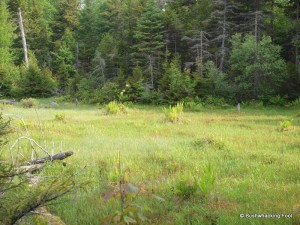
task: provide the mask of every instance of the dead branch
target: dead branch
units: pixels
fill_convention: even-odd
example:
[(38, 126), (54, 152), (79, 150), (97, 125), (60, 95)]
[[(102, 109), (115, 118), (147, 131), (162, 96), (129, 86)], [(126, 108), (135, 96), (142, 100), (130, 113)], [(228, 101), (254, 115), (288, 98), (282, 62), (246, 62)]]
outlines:
[(28, 162), (28, 164), (41, 164), (49, 161), (51, 162), (57, 160), (62, 160), (72, 155), (73, 155), (73, 151), (66, 151), (68, 152), (64, 152), (60, 153), (50, 156), (42, 158), (41, 158), (34, 160)]

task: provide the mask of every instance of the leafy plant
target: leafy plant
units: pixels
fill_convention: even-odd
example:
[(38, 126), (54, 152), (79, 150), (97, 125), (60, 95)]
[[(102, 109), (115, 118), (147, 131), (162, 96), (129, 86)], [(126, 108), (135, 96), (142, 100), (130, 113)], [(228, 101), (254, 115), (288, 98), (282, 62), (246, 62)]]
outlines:
[(190, 110), (195, 111), (201, 111), (199, 110), (203, 109), (203, 104), (200, 102), (188, 101), (190, 102), (184, 102), (184, 107)]
[(126, 107), (121, 103), (116, 102), (118, 101), (113, 101), (111, 102), (110, 102), (107, 104), (105, 109), (106, 109), (107, 114), (117, 114), (121, 112), (126, 112)]
[(39, 104), (38, 100), (37, 100), (33, 98), (28, 98), (26, 99), (22, 99), (20, 103), (22, 107), (27, 108), (35, 108), (39, 106)]
[(197, 181), (194, 179), (184, 178), (186, 179), (181, 179), (176, 183), (175, 188), (175, 194), (178, 196), (183, 198), (184, 199), (188, 199), (195, 195), (199, 188), (198, 185)]
[(183, 107), (183, 102), (179, 103), (178, 102), (175, 106), (171, 106), (168, 108), (164, 108), (164, 111), (166, 120), (174, 123), (178, 121), (179, 121), (180, 116), (182, 113), (183, 109), (184, 105)]
[(54, 120), (57, 121), (64, 122), (65, 124), (66, 120), (66, 116), (65, 113), (56, 113), (55, 116)]
[(201, 176), (201, 177), (198, 183), (201, 194), (203, 197), (207, 197), (211, 192), (215, 184), (216, 179), (216, 175), (215, 172), (212, 167), (211, 164), (208, 164), (204, 166), (203, 169)]
[(300, 98), (298, 98), (292, 102), (292, 106), (295, 107), (300, 108)]
[(286, 103), (286, 99), (278, 95), (274, 97), (272, 97), (270, 98), (269, 103), (272, 105), (280, 106), (284, 106)]
[[(119, 175), (118, 183), (113, 187), (113, 190), (105, 194), (104, 200), (108, 201), (114, 204), (114, 203), (119, 202), (120, 208), (114, 213), (106, 217), (103, 224), (133, 224), (145, 222), (147, 218), (144, 214), (147, 212), (151, 211), (147, 206), (139, 204), (136, 201), (139, 195), (145, 193), (149, 196), (149, 194), (146, 189), (138, 187), (131, 183), (125, 181), (124, 175), (121, 169), (121, 158), (119, 152), (118, 157), (118, 167), (116, 172), (114, 173)], [(164, 201), (164, 199), (158, 196), (152, 195), (156, 199), (160, 201)]]
[(288, 120), (287, 120), (285, 121), (284, 121), (280, 123), (281, 131), (288, 131), (291, 126), (292, 126), (292, 122)]

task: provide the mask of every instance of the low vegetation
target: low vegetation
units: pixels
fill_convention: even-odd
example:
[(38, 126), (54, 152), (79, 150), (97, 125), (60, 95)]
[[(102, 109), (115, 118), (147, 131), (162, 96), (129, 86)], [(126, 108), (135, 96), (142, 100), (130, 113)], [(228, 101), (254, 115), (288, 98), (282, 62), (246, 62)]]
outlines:
[[(208, 105), (197, 108), (197, 112), (190, 110), (185, 111), (183, 120), (179, 123), (166, 123), (164, 113), (160, 107), (132, 105), (125, 114), (114, 116), (99, 113), (99, 109), (95, 106), (74, 105), (69, 103), (62, 103), (54, 108), (45, 108), (47, 101), (41, 101), (40, 108), (36, 109), (13, 106), (3, 108), (2, 112), (7, 115), (22, 115), (32, 137), (40, 143), (44, 143), (57, 153), (62, 149), (74, 151), (74, 155), (66, 160), (63, 165), (49, 166), (42, 175), (46, 177), (56, 176), (59, 171), (73, 170), (78, 172), (74, 174), (73, 184), (90, 183), (85, 189), (78, 190), (59, 199), (58, 204), (50, 205), (48, 210), (67, 224), (225, 224), (248, 224), (252, 222), (263, 225), (267, 224), (299, 224), (300, 167), (299, 148), (300, 119), (297, 115), (297, 109), (253, 107), (242, 105), (242, 112), (237, 115), (235, 107), (228, 106), (213, 108)], [(240, 218), (240, 214), (292, 214), (292, 218), (280, 218), (258, 219)], [(27, 143), (21, 143), (22, 157), (30, 157), (31, 147)], [(27, 224), (41, 224), (39, 217), (27, 217)], [(293, 121), (292, 128), (284, 132), (277, 127), (290, 127), (288, 123), (280, 125), (285, 121)], [(17, 133), (11, 133), (8, 140), (13, 141), (17, 137)], [(10, 124), (14, 127), (20, 123), (13, 119)], [(9, 158), (8, 152), (4, 151), (1, 157)], [(65, 117), (72, 118), (66, 123), (62, 122)], [(105, 112), (107, 106), (101, 106)], [(38, 120), (35, 111), (40, 115)]]

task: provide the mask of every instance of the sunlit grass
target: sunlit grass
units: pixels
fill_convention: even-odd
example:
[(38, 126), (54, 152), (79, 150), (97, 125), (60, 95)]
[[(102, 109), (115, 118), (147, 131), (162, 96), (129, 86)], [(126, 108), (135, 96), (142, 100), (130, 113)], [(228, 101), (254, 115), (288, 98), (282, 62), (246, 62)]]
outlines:
[[(147, 224), (250, 224), (250, 219), (240, 219), (240, 213), (293, 214), (293, 219), (251, 219), (252, 224), (300, 224), (299, 214), (300, 194), (300, 118), (297, 110), (273, 108), (254, 109), (250, 108), (242, 108), (242, 114), (237, 114), (234, 108), (220, 109), (204, 109), (199, 112), (184, 112), (180, 121), (176, 123), (167, 122), (164, 117), (163, 107), (138, 106), (130, 107), (125, 114), (107, 115), (103, 106), (76, 106), (72, 104), (62, 104), (55, 108), (24, 109), (19, 107), (3, 107), (1, 111), (7, 115), (18, 115), (23, 117), (32, 137), (47, 147), (50, 152), (73, 150), (75, 154), (66, 160), (68, 164), (79, 168), (78, 180), (85, 179), (92, 181), (87, 190), (73, 194), (65, 199), (64, 203), (53, 206), (52, 210), (68, 224), (100, 224), (104, 217), (119, 209), (118, 202), (105, 202), (102, 197), (118, 179), (117, 169), (117, 152), (121, 153), (121, 161), (125, 180), (145, 189), (150, 193), (160, 196), (166, 200), (161, 202), (143, 195), (139, 196), (136, 201), (148, 206), (152, 210), (147, 213)], [(216, 180), (211, 192), (204, 202), (199, 192), (190, 199), (181, 199), (174, 190), (179, 178), (202, 178), (204, 165), (210, 164), (216, 173)], [(292, 120), (292, 126), (286, 131), (281, 131), (280, 122)], [(24, 144), (24, 157), (30, 157), (30, 146)], [(65, 121), (56, 120), (55, 115), (65, 114)], [(14, 120), (13, 125), (20, 126), (20, 121)], [(17, 130), (11, 138), (17, 138)]]

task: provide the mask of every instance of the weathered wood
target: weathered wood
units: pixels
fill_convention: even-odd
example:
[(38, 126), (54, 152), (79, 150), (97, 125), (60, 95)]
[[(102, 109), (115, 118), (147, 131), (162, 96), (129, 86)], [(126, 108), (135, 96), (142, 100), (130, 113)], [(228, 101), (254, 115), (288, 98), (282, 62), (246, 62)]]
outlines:
[(240, 104), (241, 103), (238, 103), (237, 106), (237, 113), (240, 114), (240, 109), (241, 111)]
[(34, 160), (28, 162), (28, 164), (41, 164), (49, 161), (62, 160), (72, 155), (73, 155), (73, 151), (69, 151), (61, 153), (60, 153), (50, 156), (42, 158), (41, 158)]
[(30, 68), (29, 67), (28, 56), (27, 49), (27, 45), (26, 40), (25, 33), (24, 29), (22, 15), (21, 10), (19, 7), (17, 15), (18, 13), (19, 24), (22, 40), (23, 48), (24, 52), (24, 56), (26, 69)]

